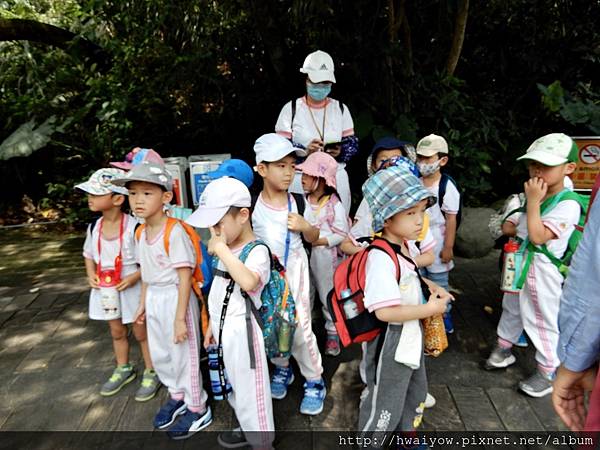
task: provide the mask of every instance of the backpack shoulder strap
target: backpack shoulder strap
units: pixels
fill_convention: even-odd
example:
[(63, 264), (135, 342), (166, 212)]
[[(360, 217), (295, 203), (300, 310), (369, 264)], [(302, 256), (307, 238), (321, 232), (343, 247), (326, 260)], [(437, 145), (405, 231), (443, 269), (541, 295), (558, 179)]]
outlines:
[(297, 105), (297, 99), (295, 98), (290, 101), (291, 105), (291, 114), (290, 129), (293, 133), (293, 124), (296, 113)]
[(338, 101), (339, 107), (342, 115), (343, 115), (345, 106), (341, 101)]
[(440, 208), (441, 209), (446, 192), (447, 186), (449, 180), (449, 176), (446, 173), (442, 172), (442, 173), (438, 188), (438, 204)]
[(170, 236), (172, 231), (174, 227), (179, 221), (178, 219), (172, 217), (168, 217), (164, 233), (163, 240), (166, 253), (169, 255), (170, 245)]
[(295, 200), (297, 206), (298, 212), (299, 215), (303, 216), (305, 209), (306, 205), (305, 204), (305, 200), (303, 195), (298, 193), (291, 193), (291, 194)]
[(401, 273), (400, 265), (397, 256), (396, 250), (392, 247), (388, 241), (382, 238), (375, 238), (372, 242), (367, 249), (368, 252), (371, 249), (377, 249), (386, 253), (393, 260), (396, 271), (396, 277), (398, 282), (400, 281)]
[(135, 228), (135, 238), (137, 242), (139, 242), (141, 238), (142, 233), (146, 226), (146, 224), (144, 223), (138, 223)]
[(240, 254), (239, 258), (243, 264), (244, 263), (245, 263), (251, 251), (258, 246), (263, 245), (267, 250), (269, 254), (269, 257), (271, 257), (271, 253), (269, 247), (262, 241), (258, 239), (257, 239), (245, 245)]

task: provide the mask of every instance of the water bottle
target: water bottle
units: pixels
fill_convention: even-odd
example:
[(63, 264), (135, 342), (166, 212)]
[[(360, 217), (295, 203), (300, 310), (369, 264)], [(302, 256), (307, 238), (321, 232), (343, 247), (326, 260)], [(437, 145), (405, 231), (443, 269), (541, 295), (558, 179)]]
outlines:
[[(211, 388), (214, 400), (223, 400), (224, 398), (220, 381), (219, 374), (218, 351), (217, 345), (210, 345), (207, 350), (208, 358), (209, 375), (211, 382)], [(226, 386), (226, 393), (231, 392), (231, 387), (227, 379), (226, 373), (224, 371)]]
[(519, 291), (516, 286), (520, 270), (519, 263), (519, 258), (517, 258), (517, 253), (520, 247), (519, 243), (515, 240), (511, 239), (504, 246), (503, 266), (501, 280), (501, 291), (508, 293), (518, 293)]
[(351, 298), (352, 292), (350, 289), (346, 289), (341, 292), (341, 299), (343, 303), (343, 309), (347, 320), (353, 319), (353, 318), (357, 317), (360, 313), (358, 304)]
[(290, 351), (290, 343), (291, 327), (288, 321), (283, 320), (279, 331), (278, 342), (278, 349), (280, 353), (286, 353)]

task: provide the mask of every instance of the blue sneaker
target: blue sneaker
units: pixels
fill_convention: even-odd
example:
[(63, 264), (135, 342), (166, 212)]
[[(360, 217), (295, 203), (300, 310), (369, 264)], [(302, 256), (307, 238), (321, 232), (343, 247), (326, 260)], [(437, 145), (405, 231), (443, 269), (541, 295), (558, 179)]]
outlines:
[(304, 383), (304, 396), (301, 403), (300, 410), (300, 414), (311, 415), (317, 415), (322, 412), (324, 405), (324, 400), (326, 396), (326, 390), (323, 378), (317, 382), (310, 382), (308, 381)]
[(454, 333), (454, 328), (452, 318), (450, 312), (447, 312), (443, 314), (443, 320), (445, 329), (447, 334), (451, 334)]
[(154, 419), (154, 427), (160, 429), (164, 429), (171, 425), (179, 415), (184, 414), (187, 408), (184, 402), (180, 400), (176, 400), (171, 398), (159, 410)]
[(518, 347), (524, 348), (528, 347), (528, 342), (524, 332), (520, 335), (520, 336), (518, 340), (514, 345)]
[(186, 408), (185, 412), (177, 422), (167, 433), (168, 437), (175, 440), (187, 439), (197, 432), (209, 426), (212, 422), (212, 413), (210, 407), (207, 405), (205, 412), (201, 413), (193, 412)]
[(275, 399), (280, 400), (286, 397), (287, 393), (287, 389), (290, 384), (294, 381), (294, 376), (292, 368), (290, 366), (286, 367), (276, 366), (273, 375), (271, 382), (271, 390), (272, 398)]

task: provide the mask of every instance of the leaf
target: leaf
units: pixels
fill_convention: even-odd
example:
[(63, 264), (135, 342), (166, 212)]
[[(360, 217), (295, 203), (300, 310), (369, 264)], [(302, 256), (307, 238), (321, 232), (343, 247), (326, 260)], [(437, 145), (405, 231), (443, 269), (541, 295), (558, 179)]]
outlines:
[(56, 119), (55, 116), (52, 116), (35, 129), (35, 120), (31, 120), (22, 125), (0, 144), (0, 160), (7, 160), (16, 157), (23, 157), (31, 155), (35, 151), (40, 149), (47, 145), (51, 137), (55, 130), (54, 123)]

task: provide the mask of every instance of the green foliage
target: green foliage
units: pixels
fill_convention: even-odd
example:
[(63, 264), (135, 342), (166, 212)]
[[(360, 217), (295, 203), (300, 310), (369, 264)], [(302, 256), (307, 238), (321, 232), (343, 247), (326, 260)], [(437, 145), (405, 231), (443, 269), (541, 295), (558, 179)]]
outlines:
[(388, 0), (291, 0), (167, 1), (161, 0), (0, 0), (0, 18), (32, 19), (64, 28), (101, 47), (110, 57), (106, 67), (74, 43), (67, 51), (35, 41), (0, 42), (0, 143), (30, 120), (39, 125), (54, 115), (58, 129), (51, 134), (49, 143), (29, 157), (0, 162), (0, 186), (5, 204), (18, 204), (24, 194), (67, 215), (84, 214), (85, 202), (70, 187), (110, 160), (121, 159), (134, 146), (153, 147), (165, 156), (225, 152), (250, 160), (252, 144), (258, 135), (272, 130), (283, 103), (304, 93), (302, 76), (298, 71), (307, 53), (319, 47), (333, 55), (338, 80), (331, 95), (343, 101), (352, 113), (362, 152), (348, 166), (356, 193), (365, 177), (364, 161), (375, 139), (390, 134), (412, 141), (432, 132), (446, 136), (452, 149), (450, 169), (464, 189), (469, 204), (491, 203), (494, 199), (519, 190), (524, 169), (514, 160), (537, 136), (554, 131), (582, 134), (598, 133), (600, 37), (595, 20), (600, 14), (600, 4), (581, 0), (565, 2), (514, 0), (507, 9), (505, 0), (471, 1), (463, 52), (454, 76), (446, 77), (444, 70), (453, 32), (457, 1), (405, 2), (409, 30), (396, 18), (390, 22), (389, 3), (394, 3), (397, 15), (400, 2)]

